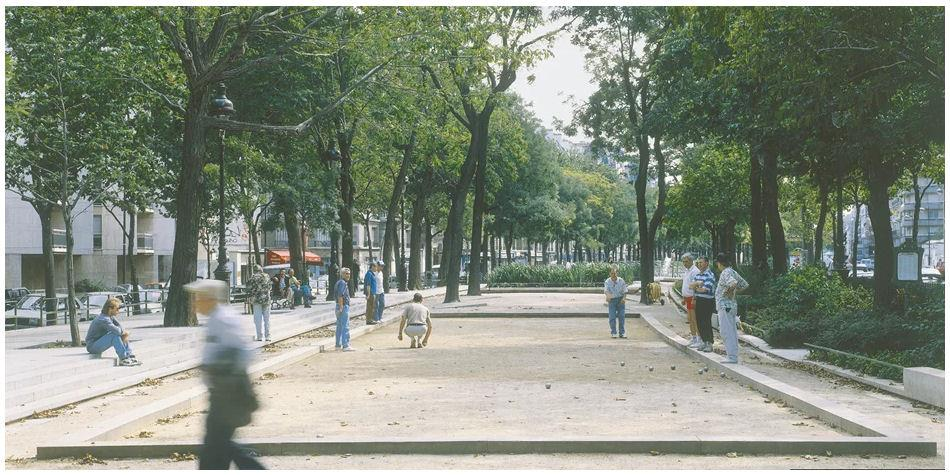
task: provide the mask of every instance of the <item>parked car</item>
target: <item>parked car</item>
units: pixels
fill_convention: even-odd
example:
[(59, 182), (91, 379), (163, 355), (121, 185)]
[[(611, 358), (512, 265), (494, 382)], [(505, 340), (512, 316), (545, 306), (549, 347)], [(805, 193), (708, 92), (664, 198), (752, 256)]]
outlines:
[(14, 308), (19, 300), (30, 293), (28, 289), (21, 287), (15, 288), (9, 288), (5, 289), (5, 310), (10, 310)]
[[(31, 293), (21, 298), (17, 303), (14, 308), (5, 312), (5, 322), (8, 325), (23, 326), (40, 326), (40, 320), (44, 312), (43, 305), (45, 294), (39, 293)], [(64, 323), (66, 319), (68, 295), (64, 294), (57, 294), (56, 316), (47, 316), (47, 324), (51, 324)], [(84, 319), (86, 312), (83, 304), (77, 299), (74, 303), (77, 311), (77, 316)]]
[[(165, 295), (167, 292), (160, 287), (155, 288), (158, 284), (149, 284), (139, 285), (135, 290), (137, 290), (139, 306), (144, 309), (144, 303), (148, 302), (148, 307), (149, 311), (154, 311), (161, 308), (161, 305), (151, 305), (154, 304), (160, 304), (164, 302)], [(113, 288), (113, 292), (120, 292), (126, 295), (126, 302), (132, 303), (132, 296), (133, 290), (131, 284), (120, 284)]]
[(935, 268), (929, 268), (925, 267), (921, 269), (921, 281), (925, 283), (938, 283), (943, 282), (944, 276)]
[[(92, 319), (101, 312), (102, 306), (104, 305), (108, 298), (114, 297), (119, 299), (124, 306), (127, 303), (128, 295), (124, 293), (108, 292), (90, 292), (80, 299), (80, 301), (84, 308), (88, 308), (89, 315), (89, 319)], [(85, 318), (85, 312), (82, 317)]]

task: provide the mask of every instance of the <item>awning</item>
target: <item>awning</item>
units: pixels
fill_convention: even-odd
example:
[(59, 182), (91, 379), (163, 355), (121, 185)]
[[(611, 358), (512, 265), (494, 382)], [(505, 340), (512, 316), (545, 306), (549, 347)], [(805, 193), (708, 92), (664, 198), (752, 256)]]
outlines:
[[(290, 252), (286, 249), (281, 249), (273, 250), (267, 249), (265, 257), (265, 265), (272, 265), (290, 263)], [(321, 256), (310, 252), (305, 252), (305, 262), (309, 265), (321, 265), (323, 264)]]

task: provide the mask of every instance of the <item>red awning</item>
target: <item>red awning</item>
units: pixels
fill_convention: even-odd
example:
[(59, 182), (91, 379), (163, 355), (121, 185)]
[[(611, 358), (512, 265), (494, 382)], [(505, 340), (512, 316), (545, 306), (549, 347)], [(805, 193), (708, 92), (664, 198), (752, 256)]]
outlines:
[[(289, 250), (284, 249), (272, 250), (268, 249), (266, 252), (265, 259), (266, 265), (284, 264), (290, 262), (290, 255)], [(309, 265), (321, 265), (323, 264), (321, 256), (310, 252), (305, 252), (305, 262)]]

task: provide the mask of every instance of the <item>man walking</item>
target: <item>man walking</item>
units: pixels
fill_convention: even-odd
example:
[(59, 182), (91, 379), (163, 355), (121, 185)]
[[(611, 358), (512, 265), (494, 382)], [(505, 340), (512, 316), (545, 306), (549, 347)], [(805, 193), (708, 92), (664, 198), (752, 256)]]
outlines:
[(381, 261), (376, 261), (375, 266), (374, 275), (376, 282), (375, 309), (375, 322), (380, 323), (385, 307), (385, 289), (383, 283), (383, 265)]
[(371, 263), (367, 268), (367, 271), (363, 279), (364, 287), (364, 293), (366, 297), (366, 302), (365, 319), (367, 325), (374, 325), (377, 323), (375, 317), (376, 279), (373, 271), (375, 266)]
[(255, 264), (254, 269), (255, 273), (248, 281), (247, 286), (252, 306), (256, 334), (254, 338), (258, 341), (266, 340), (270, 341), (271, 280), (269, 276), (265, 273), (260, 265)]
[(696, 264), (699, 272), (694, 277), (691, 286), (695, 293), (695, 304), (696, 308), (695, 312), (698, 328), (702, 342), (703, 343), (696, 348), (700, 351), (707, 352), (712, 352), (713, 334), (711, 322), (711, 316), (715, 307), (715, 294), (716, 282), (715, 277), (709, 266), (708, 259), (704, 256), (697, 259)]
[(604, 291), (608, 306), (608, 317), (610, 330), (612, 338), (618, 338), (617, 327), (617, 320), (619, 320), (619, 338), (626, 338), (625, 331), (625, 300), (628, 289), (626, 284), (623, 279), (618, 277), (618, 266), (615, 264), (610, 267), (610, 277), (604, 281)]
[(686, 270), (682, 278), (682, 283), (681, 292), (683, 296), (683, 304), (687, 310), (688, 320), (691, 336), (691, 340), (687, 347), (694, 348), (698, 347), (703, 343), (700, 338), (696, 319), (695, 304), (695, 293), (691, 286), (693, 279), (699, 272), (698, 268), (694, 265), (692, 253), (685, 253), (682, 258), (682, 264)]
[(231, 439), (236, 429), (250, 423), (252, 414), (259, 406), (247, 372), (251, 354), (245, 345), (239, 316), (228, 306), (228, 292), (226, 283), (217, 280), (203, 279), (184, 286), (184, 290), (192, 296), (195, 312), (209, 316), (202, 358), (203, 379), (209, 390), (209, 407), (206, 422), (206, 432), (199, 460), (199, 470), (228, 470), (233, 459), (239, 469), (249, 469), (260, 470), (265, 468)]
[(348, 287), (348, 282), (351, 276), (351, 272), (349, 268), (345, 267), (341, 269), (341, 276), (334, 288), (334, 296), (336, 303), (335, 311), (336, 315), (335, 348), (344, 351), (355, 351), (349, 345), (350, 338), (349, 329), (349, 321), (350, 297)]

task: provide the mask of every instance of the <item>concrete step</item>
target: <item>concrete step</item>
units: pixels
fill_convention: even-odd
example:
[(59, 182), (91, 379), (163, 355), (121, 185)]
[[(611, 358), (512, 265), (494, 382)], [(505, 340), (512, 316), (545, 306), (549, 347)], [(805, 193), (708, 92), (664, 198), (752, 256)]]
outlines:
[(79, 373), (69, 377), (64, 377), (37, 384), (29, 385), (15, 391), (7, 392), (5, 396), (5, 407), (10, 407), (43, 399), (55, 394), (66, 393), (81, 387), (94, 387), (100, 384), (133, 374), (148, 372), (158, 368), (172, 366), (184, 361), (188, 361), (200, 358), (200, 349), (190, 346), (184, 346), (163, 358), (144, 361), (142, 366), (132, 367), (121, 367), (115, 366), (92, 373)]
[[(8, 375), (5, 379), (5, 389), (8, 393), (29, 386), (42, 383), (73, 374), (81, 374), (98, 369), (114, 366), (118, 363), (114, 350), (110, 348), (100, 357), (83, 353), (89, 359), (78, 359), (65, 365), (44, 368), (31, 372), (19, 372), (13, 375)], [(164, 352), (175, 351), (186, 346), (194, 346), (201, 338), (188, 336), (185, 340), (172, 338), (162, 339), (159, 344), (150, 343), (141, 348), (133, 340), (133, 347), (138, 357)], [(84, 352), (84, 349), (76, 349)]]

